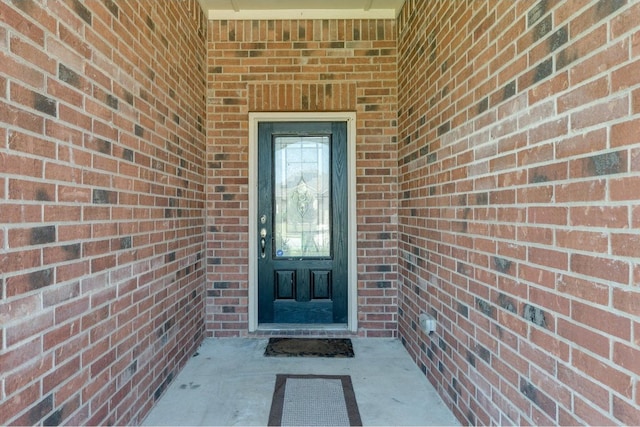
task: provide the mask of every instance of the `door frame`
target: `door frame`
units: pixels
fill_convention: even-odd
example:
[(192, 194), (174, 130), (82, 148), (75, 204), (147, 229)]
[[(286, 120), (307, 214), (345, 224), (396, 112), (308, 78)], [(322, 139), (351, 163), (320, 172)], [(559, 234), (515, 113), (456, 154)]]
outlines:
[[(259, 122), (312, 122), (316, 121), (347, 122), (347, 161), (348, 169), (347, 173), (348, 227), (347, 233), (348, 241), (347, 291), (348, 321), (345, 329), (352, 332), (357, 332), (357, 244), (356, 204), (356, 112), (284, 112), (255, 112), (249, 114), (249, 174), (248, 178), (249, 188), (249, 195), (248, 252), (249, 256), (248, 287), (248, 310), (249, 332), (254, 332), (260, 328), (258, 321), (258, 195), (258, 126)], [(291, 329), (307, 328), (312, 329), (335, 329), (336, 325), (292, 325)], [(278, 329), (286, 329), (286, 325), (278, 325)]]

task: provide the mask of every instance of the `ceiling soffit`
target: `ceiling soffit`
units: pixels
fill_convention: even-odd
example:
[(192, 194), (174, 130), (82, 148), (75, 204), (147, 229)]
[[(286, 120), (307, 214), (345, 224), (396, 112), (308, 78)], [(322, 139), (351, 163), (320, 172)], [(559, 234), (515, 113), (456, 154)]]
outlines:
[(405, 0), (199, 0), (201, 6), (209, 20), (234, 20), (277, 19), (396, 19)]

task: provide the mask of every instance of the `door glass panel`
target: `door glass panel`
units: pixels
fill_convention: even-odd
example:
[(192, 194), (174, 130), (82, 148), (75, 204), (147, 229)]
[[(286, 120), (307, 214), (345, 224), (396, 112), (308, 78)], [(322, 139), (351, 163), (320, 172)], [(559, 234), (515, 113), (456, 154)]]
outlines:
[(274, 163), (273, 177), (274, 181), (274, 257), (305, 257), (314, 258), (331, 256), (331, 221), (330, 166), (331, 140), (329, 136), (276, 136), (273, 141)]

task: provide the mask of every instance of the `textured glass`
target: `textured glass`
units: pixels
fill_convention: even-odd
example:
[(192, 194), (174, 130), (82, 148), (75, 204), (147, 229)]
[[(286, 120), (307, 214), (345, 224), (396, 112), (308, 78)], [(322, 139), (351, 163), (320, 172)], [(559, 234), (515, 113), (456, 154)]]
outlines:
[(329, 136), (283, 136), (274, 138), (274, 184), (274, 234), (275, 240), (274, 253), (275, 257), (331, 257), (330, 224), (331, 213), (330, 196), (330, 146), (331, 142)]

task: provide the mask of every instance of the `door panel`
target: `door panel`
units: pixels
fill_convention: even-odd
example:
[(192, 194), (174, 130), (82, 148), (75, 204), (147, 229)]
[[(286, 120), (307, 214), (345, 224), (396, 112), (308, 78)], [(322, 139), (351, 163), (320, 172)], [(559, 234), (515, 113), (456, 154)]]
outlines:
[(295, 291), (296, 275), (296, 271), (289, 271), (284, 270), (280, 271), (275, 271), (276, 279), (276, 293), (275, 298), (284, 300), (287, 299), (296, 299)]
[(312, 290), (311, 294), (313, 299), (331, 299), (331, 291), (332, 287), (331, 280), (331, 271), (311, 271), (311, 284)]
[(258, 228), (259, 232), (258, 289), (258, 319), (260, 323), (347, 323), (347, 219), (346, 122), (261, 122), (258, 131)]

